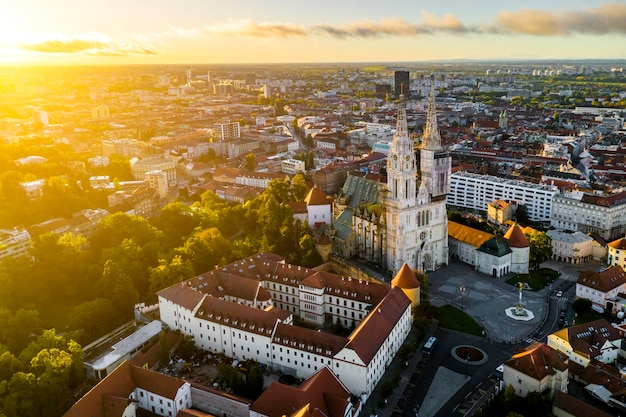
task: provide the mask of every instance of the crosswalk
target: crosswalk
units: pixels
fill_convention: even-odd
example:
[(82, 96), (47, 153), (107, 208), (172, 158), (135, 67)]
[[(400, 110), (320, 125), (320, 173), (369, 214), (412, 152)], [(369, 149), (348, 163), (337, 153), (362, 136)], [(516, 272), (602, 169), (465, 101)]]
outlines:
[(550, 296), (550, 299), (555, 300), (562, 300), (567, 298), (563, 296), (558, 296), (555, 294), (554, 294)]
[(524, 341), (529, 344), (538, 343), (536, 342), (541, 342), (541, 341), (533, 337), (527, 337)]

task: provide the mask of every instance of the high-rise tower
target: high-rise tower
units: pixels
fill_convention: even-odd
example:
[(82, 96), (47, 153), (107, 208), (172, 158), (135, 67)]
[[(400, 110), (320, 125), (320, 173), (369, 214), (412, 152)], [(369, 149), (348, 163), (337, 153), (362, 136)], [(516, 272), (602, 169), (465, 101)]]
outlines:
[(398, 98), (402, 95), (409, 98), (409, 94), (410, 80), (409, 71), (405, 70), (399, 70), (394, 72), (394, 89), (395, 97)]

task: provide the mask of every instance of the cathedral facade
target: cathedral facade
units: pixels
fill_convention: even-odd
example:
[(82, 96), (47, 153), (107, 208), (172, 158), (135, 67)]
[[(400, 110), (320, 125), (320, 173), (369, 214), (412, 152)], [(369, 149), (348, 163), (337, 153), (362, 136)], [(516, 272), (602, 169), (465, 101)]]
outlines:
[(451, 160), (449, 153), (442, 147), (437, 124), (434, 91), (431, 91), (428, 107), (427, 122), (425, 127), (421, 145), (417, 150), (414, 142), (408, 135), (406, 111), (403, 98), (400, 99), (396, 129), (387, 162), (387, 183), (381, 183), (379, 178), (349, 176), (338, 198), (335, 213), (339, 213), (334, 222), (333, 241), (335, 255), (348, 258), (355, 256), (378, 264), (395, 274), (405, 262), (412, 268), (423, 271), (433, 270), (439, 266), (448, 264), (448, 222), (445, 202), (450, 186)]

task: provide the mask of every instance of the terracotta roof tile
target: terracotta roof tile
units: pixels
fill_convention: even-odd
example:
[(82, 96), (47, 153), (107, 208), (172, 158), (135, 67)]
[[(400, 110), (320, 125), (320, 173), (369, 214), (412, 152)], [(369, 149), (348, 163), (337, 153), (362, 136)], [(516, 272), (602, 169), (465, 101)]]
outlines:
[[(282, 324), (278, 324), (272, 340), (272, 343), (294, 348), (295, 349), (311, 351), (323, 356), (332, 357), (340, 351), (347, 344), (349, 339), (320, 331), (296, 326)], [(321, 348), (321, 352), (316, 351), (317, 348)]]
[(204, 296), (201, 292), (196, 291), (184, 282), (174, 285), (158, 292), (156, 296), (162, 297), (191, 311), (198, 305)]
[(579, 399), (566, 393), (557, 390), (553, 402), (553, 414), (557, 415), (554, 409), (557, 408), (574, 417), (611, 417), (611, 414), (606, 413)]
[(204, 320), (227, 325), (234, 328), (245, 329), (249, 332), (260, 334), (268, 336), (274, 328), (278, 321), (287, 321), (291, 314), (290, 312), (272, 307), (264, 310), (220, 299), (215, 297), (208, 296), (203, 300), (194, 317)]
[(420, 287), (420, 282), (416, 277), (414, 271), (408, 266), (405, 262), (391, 282), (392, 287), (399, 287), (403, 289), (414, 289)]
[(504, 364), (519, 371), (537, 380), (541, 380), (550, 374), (555, 374), (554, 370), (565, 371), (568, 367), (568, 358), (565, 354), (542, 343), (534, 343), (514, 355)]
[(367, 366), (370, 363), (395, 325), (405, 312), (411, 305), (409, 298), (404, 294), (400, 288), (394, 287), (389, 293), (358, 326), (349, 337), (350, 341), (346, 347), (352, 349), (361, 359)]
[(515, 223), (505, 234), (504, 236), (508, 241), (510, 247), (519, 248), (524, 248), (529, 247), (529, 243), (526, 237), (519, 226)]
[(609, 243), (608, 246), (609, 246), (615, 249), (619, 249), (621, 250), (626, 249), (626, 238), (620, 238)]
[(317, 187), (315, 184), (314, 187), (310, 191), (306, 197), (304, 201), (309, 205), (329, 205), (330, 201), (325, 194), (322, 189)]
[(65, 413), (63, 417), (107, 417), (112, 416), (123, 407), (130, 394), (138, 387), (162, 396), (173, 399), (180, 388), (186, 382), (180, 379), (141, 368), (128, 361), (124, 362), (114, 370), (79, 400)]
[(626, 284), (626, 275), (620, 265), (616, 265), (606, 269), (604, 272), (596, 272), (588, 270), (581, 273), (577, 282), (577, 284), (591, 288), (606, 293), (625, 284)]
[(343, 417), (348, 405), (350, 394), (346, 388), (328, 368), (325, 366), (314, 374), (297, 387), (284, 385), (277, 382), (272, 383), (255, 402), (251, 405), (250, 410), (262, 415), (273, 416), (293, 416), (297, 415), (312, 416)]

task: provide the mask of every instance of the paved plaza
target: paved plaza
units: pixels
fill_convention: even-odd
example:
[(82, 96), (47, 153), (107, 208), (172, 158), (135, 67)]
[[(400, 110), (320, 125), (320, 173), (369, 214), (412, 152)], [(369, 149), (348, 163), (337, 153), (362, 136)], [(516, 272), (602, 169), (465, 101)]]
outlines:
[(543, 318), (547, 312), (550, 287), (538, 291), (523, 290), (522, 295), (522, 301), (524, 308), (533, 312), (534, 318), (526, 321), (512, 319), (505, 314), (505, 309), (514, 307), (519, 302), (519, 290), (506, 282), (506, 277), (496, 278), (477, 273), (471, 266), (458, 262), (453, 262), (448, 266), (439, 270), (430, 272), (428, 286), (429, 300), (432, 305), (439, 307), (446, 304), (450, 304), (463, 310), (481, 324), (485, 330), (488, 338), (494, 341), (506, 343), (516, 343), (526, 338), (539, 327)]

